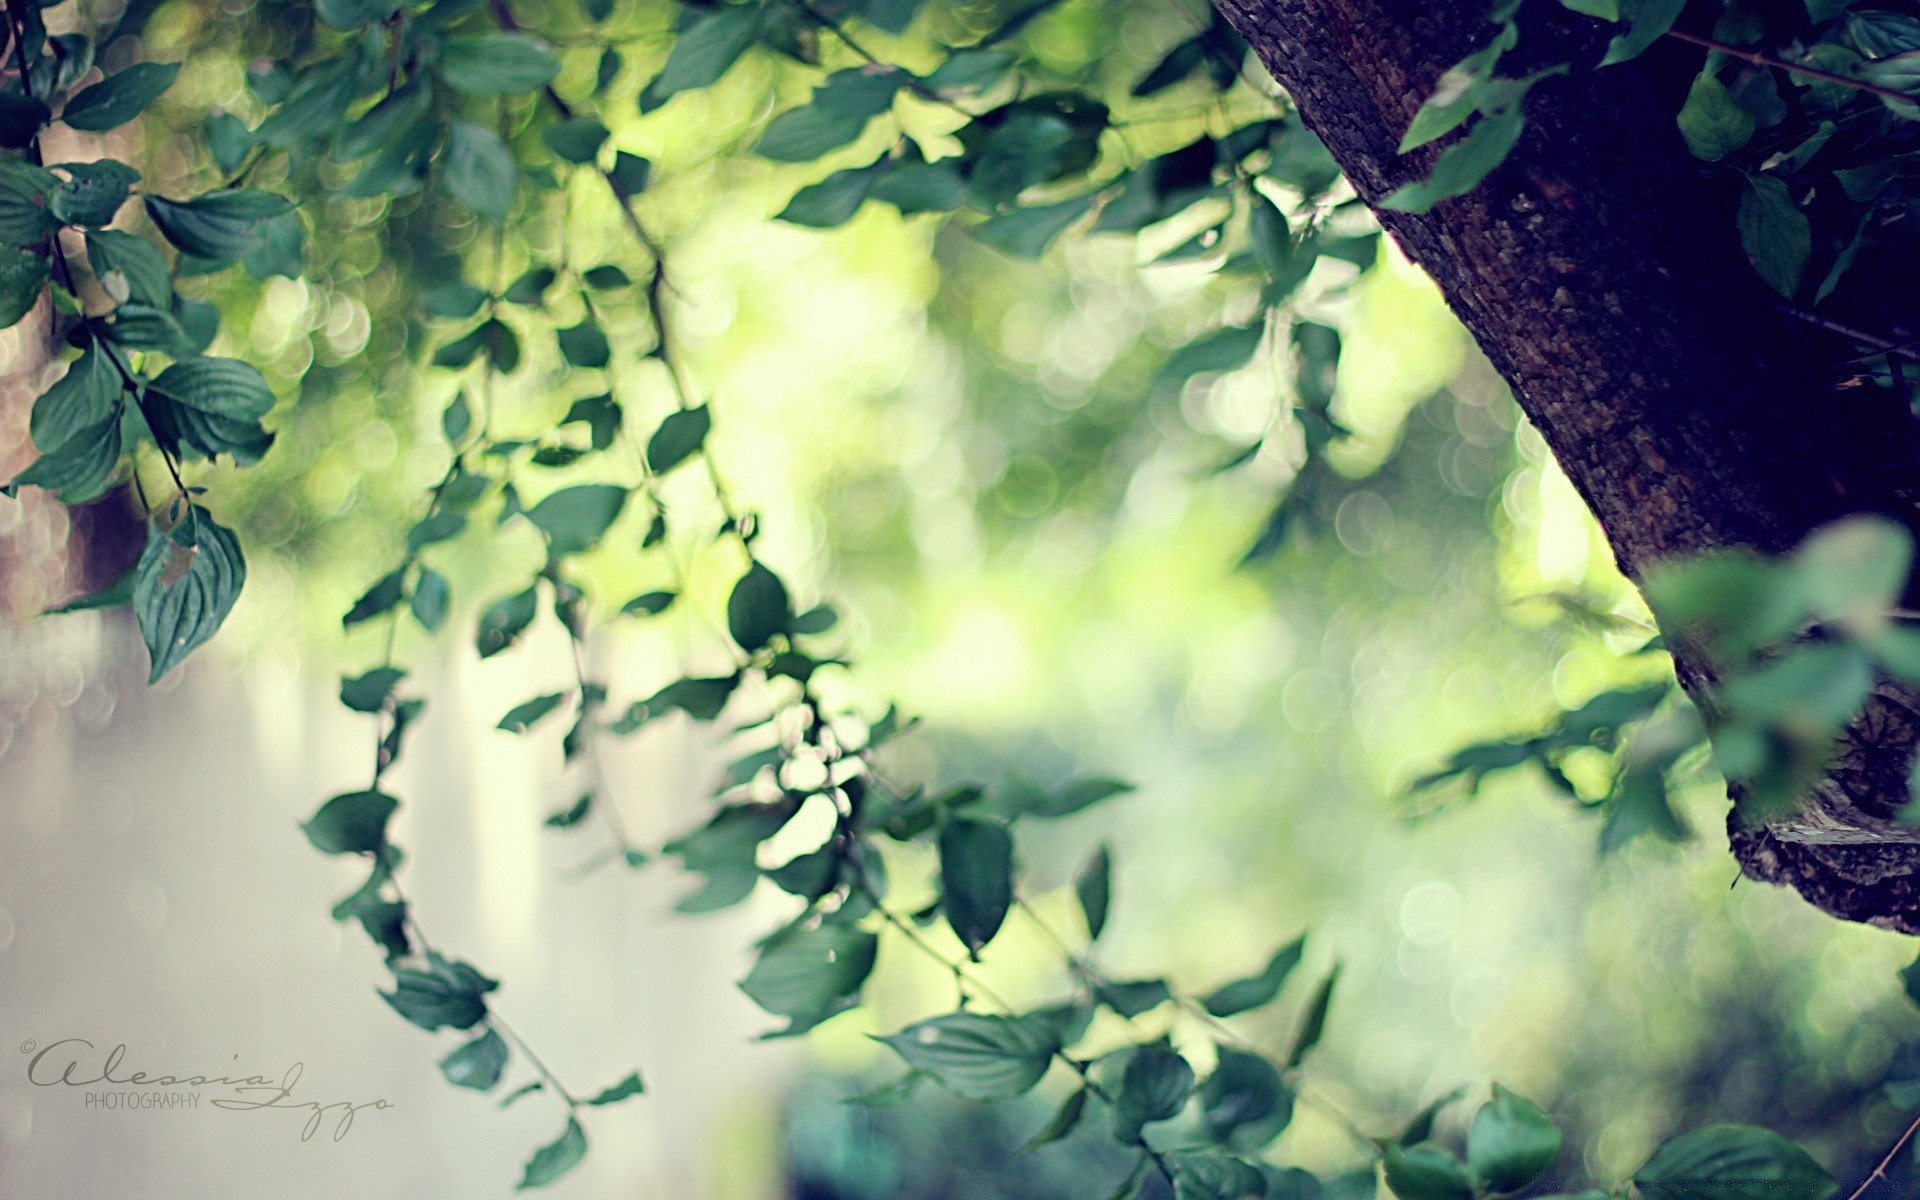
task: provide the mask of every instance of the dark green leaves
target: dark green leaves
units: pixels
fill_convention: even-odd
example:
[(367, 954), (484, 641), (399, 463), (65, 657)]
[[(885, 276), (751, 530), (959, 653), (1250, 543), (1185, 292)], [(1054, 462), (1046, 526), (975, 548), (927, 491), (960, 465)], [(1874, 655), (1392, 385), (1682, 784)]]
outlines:
[(608, 130), (598, 119), (591, 117), (575, 117), (557, 122), (542, 131), (542, 138), (550, 151), (563, 160), (576, 164), (587, 164), (594, 161), (601, 147), (610, 135)]
[(1759, 276), (1777, 292), (1790, 298), (1796, 292), (1811, 252), (1811, 228), (1806, 214), (1794, 203), (1785, 183), (1772, 175), (1749, 176), (1740, 198), (1737, 221), (1742, 245)]
[(844, 224), (853, 217), (891, 166), (891, 160), (883, 155), (868, 165), (834, 172), (818, 183), (801, 189), (778, 215), (778, 219), (800, 225), (817, 228), (830, 228)]
[(510, 647), (531, 623), (537, 611), (538, 595), (535, 588), (529, 587), (524, 591), (496, 602), (487, 609), (480, 618), (476, 640), (476, 648), (481, 658), (490, 657)]
[(996, 935), (1012, 904), (1012, 870), (1013, 842), (1011, 832), (1000, 823), (952, 817), (943, 824), (938, 839), (943, 910), (955, 933), (974, 956)]
[(1474, 1192), (1472, 1179), (1466, 1168), (1456, 1157), (1437, 1147), (1426, 1145), (1405, 1148), (1389, 1142), (1382, 1150), (1382, 1165), (1386, 1183), (1398, 1200), (1471, 1200)]
[(239, 420), (258, 420), (271, 410), (275, 402), (274, 394), (257, 368), (242, 360), (221, 358), (197, 358), (170, 366), (155, 379), (151, 386), (180, 403), (207, 413)]
[(1834, 1178), (1798, 1146), (1770, 1130), (1738, 1125), (1716, 1125), (1682, 1135), (1663, 1144), (1632, 1179), (1644, 1200), (1820, 1200), (1836, 1191)]
[(1304, 951), (1304, 935), (1279, 949), (1259, 974), (1224, 985), (1206, 997), (1204, 1003), (1209, 1013), (1217, 1017), (1231, 1016), (1268, 1003), (1274, 999), (1288, 976), (1300, 961)]
[(1111, 894), (1111, 858), (1109, 849), (1104, 844), (1075, 878), (1075, 892), (1087, 924), (1090, 940), (1098, 939), (1106, 924)]
[(1176, 1153), (1164, 1156), (1172, 1168), (1175, 1200), (1239, 1200), (1267, 1195), (1267, 1179), (1260, 1169), (1251, 1163), (1225, 1155), (1197, 1153)]
[(790, 932), (768, 945), (739, 987), (764, 1010), (790, 1019), (790, 1025), (776, 1036), (800, 1034), (857, 1003), (858, 992), (873, 967), (877, 946), (876, 936), (845, 924), (826, 924), (815, 928)]
[(758, 38), (763, 12), (757, 3), (736, 5), (720, 4), (681, 33), (660, 72), (642, 92), (638, 103), (643, 114), (657, 109), (681, 91), (708, 87), (719, 80)]
[(499, 986), (466, 963), (447, 959), (429, 950), (427, 970), (401, 967), (392, 967), (395, 983), (394, 992), (380, 994), (404, 1018), (423, 1029), (433, 1031), (443, 1027), (467, 1029), (480, 1022), (486, 1015), (485, 994)]
[(871, 118), (888, 109), (897, 91), (912, 79), (908, 73), (891, 65), (872, 65), (833, 72), (814, 93), (810, 104), (781, 114), (769, 125), (755, 150), (762, 156), (782, 163), (811, 161), (858, 138)]
[(490, 95), (528, 92), (546, 85), (559, 71), (559, 62), (552, 49), (539, 39), (520, 33), (492, 32), (451, 38), (442, 45), (434, 67), (441, 79), (454, 89), (472, 94)]
[(144, 198), (147, 212), (169, 242), (183, 252), (219, 265), (234, 261), (253, 247), (261, 223), (290, 213), (293, 207), (285, 198), (253, 189), (237, 188), (210, 192), (182, 203), (150, 195)]
[(1047, 1124), (1020, 1149), (1023, 1154), (1055, 1142), (1071, 1133), (1079, 1124), (1086, 1110), (1089, 1092), (1084, 1086), (1070, 1094)]
[(90, 132), (100, 132), (113, 129), (137, 117), (174, 83), (180, 69), (180, 64), (137, 63), (73, 95), (63, 111), (61, 119), (72, 128)]
[(776, 574), (756, 560), (750, 563), (748, 570), (734, 586), (727, 603), (728, 633), (742, 649), (751, 652), (764, 648), (776, 635), (787, 633), (792, 617), (787, 590)]
[(1018, 1095), (1032, 1088), (1044, 1076), (1052, 1056), (1060, 1049), (1059, 1032), (1053, 1024), (1036, 1016), (1010, 1017), (958, 1012), (916, 1024), (882, 1039), (910, 1066), (931, 1075), (953, 1093), (969, 1099), (995, 1099)]
[(489, 1027), (480, 1035), (456, 1049), (439, 1062), (445, 1079), (454, 1086), (484, 1091), (492, 1088), (499, 1082), (509, 1059), (509, 1049), (504, 1039)]
[(404, 670), (390, 666), (373, 669), (359, 676), (343, 679), (340, 694), (341, 703), (350, 710), (363, 713), (374, 713), (383, 709), (398, 683), (407, 674)]
[(241, 590), (246, 572), (241, 550), (233, 534), (198, 507), (188, 506), (182, 519), (169, 532), (150, 525), (146, 546), (135, 571), (134, 607), (151, 659), (150, 682), (158, 679), (214, 634), (228, 615)]
[(89, 229), (85, 235), (89, 263), (107, 293), (119, 304), (129, 300), (158, 308), (170, 307), (173, 293), (170, 271), (159, 249), (145, 239), (123, 231)]
[(122, 393), (122, 380), (104, 351), (95, 346), (89, 346), (34, 404), (30, 426), (32, 441), (43, 453), (60, 449), (83, 430), (115, 417)]
[(349, 627), (389, 611), (400, 602), (404, 594), (404, 570), (397, 569), (379, 580), (360, 597), (343, 617), (343, 625)]
[(522, 703), (507, 712), (496, 725), (497, 729), (514, 733), (524, 733), (559, 706), (566, 698), (565, 693), (554, 693), (540, 696)]
[(1251, 1149), (1266, 1144), (1291, 1121), (1294, 1097), (1285, 1086), (1276, 1067), (1264, 1057), (1223, 1046), (1218, 1049), (1215, 1069), (1200, 1089), (1203, 1121), (1212, 1137), (1225, 1144), (1242, 1144)]
[(607, 336), (593, 320), (587, 319), (578, 324), (556, 330), (557, 342), (564, 358), (571, 366), (590, 369), (605, 368), (610, 360), (611, 350)]
[(511, 152), (494, 132), (476, 124), (462, 121), (453, 123), (449, 129), (444, 178), (448, 190), (478, 216), (495, 223), (504, 222), (511, 208), (515, 192), (516, 170)]
[(567, 488), (549, 495), (526, 513), (527, 519), (547, 535), (552, 553), (557, 556), (581, 553), (596, 544), (620, 514), (630, 492), (616, 485), (591, 484)]
[(370, 853), (382, 850), (386, 845), (386, 825), (399, 804), (394, 798), (376, 791), (363, 791), (336, 796), (329, 800), (301, 827), (311, 844), (325, 854)]
[(1022, 208), (992, 217), (974, 228), (973, 233), (977, 239), (1016, 258), (1031, 260), (1040, 258), (1055, 238), (1092, 209), (1094, 195), (1090, 194), (1054, 204)]
[(570, 1116), (562, 1135), (553, 1142), (539, 1148), (525, 1165), (523, 1178), (515, 1190), (524, 1190), (547, 1186), (563, 1177), (577, 1167), (587, 1153), (588, 1145), (584, 1131), (577, 1119)]
[(1754, 118), (1712, 72), (1702, 72), (1693, 82), (1686, 102), (1677, 117), (1680, 130), (1692, 154), (1705, 161), (1719, 161), (1739, 150), (1751, 140), (1756, 127)]
[(1336, 964), (1324, 978), (1309, 1000), (1286, 1065), (1290, 1068), (1298, 1066), (1319, 1042), (1324, 1032), (1333, 993), (1339, 979), (1340, 967)]
[(648, 441), (646, 455), (649, 469), (657, 475), (672, 469), (701, 448), (712, 424), (709, 410), (703, 405), (673, 413), (666, 418)]
[(1619, 0), (1617, 7), (1620, 17), (1628, 26), (1627, 30), (1614, 37), (1602, 62), (1603, 67), (1636, 58), (1671, 28), (1685, 6), (1685, 0)]
[(1170, 1119), (1181, 1111), (1193, 1089), (1196, 1076), (1186, 1060), (1163, 1041), (1137, 1048), (1128, 1058), (1113, 1109), (1114, 1137), (1124, 1143), (1139, 1142), (1144, 1124)]
[(644, 1093), (644, 1084), (639, 1072), (635, 1071), (583, 1102), (595, 1107), (615, 1104)]
[(1482, 1185), (1492, 1192), (1514, 1192), (1528, 1185), (1545, 1173), (1557, 1158), (1562, 1140), (1561, 1132), (1539, 1106), (1495, 1083), (1491, 1100), (1476, 1113), (1468, 1133), (1467, 1162)]
[(46, 258), (36, 252), (18, 247), (0, 246), (0, 329), (12, 327), (33, 308), (44, 291), (49, 272), (49, 264)]
[(140, 172), (125, 164), (108, 158), (94, 162), (57, 164), (55, 169), (67, 178), (48, 195), (48, 207), (53, 216), (65, 224), (81, 226), (103, 226), (109, 224), (129, 196), (132, 185), (140, 180)]
[(12, 157), (0, 156), (0, 242), (20, 246), (33, 246), (53, 233), (58, 224), (48, 211), (50, 193), (61, 184), (60, 178), (44, 168), (32, 166)]

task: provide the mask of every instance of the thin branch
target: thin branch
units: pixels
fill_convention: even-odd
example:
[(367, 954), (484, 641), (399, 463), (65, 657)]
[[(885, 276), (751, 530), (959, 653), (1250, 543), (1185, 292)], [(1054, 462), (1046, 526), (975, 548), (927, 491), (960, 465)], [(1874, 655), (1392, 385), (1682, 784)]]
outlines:
[(1847, 1198), (1847, 1200), (1859, 1200), (1875, 1182), (1887, 1179), (1887, 1170), (1901, 1150), (1920, 1128), (1920, 1116), (1918, 1116), (1907, 1127), (1893, 1146), (1867, 1177)]
[(1671, 28), (1665, 36), (1714, 51), (1755, 66), (1778, 69), (1909, 104), (1920, 103), (1915, 95), (1834, 72), (1799, 64), (1747, 50), (1711, 38)]

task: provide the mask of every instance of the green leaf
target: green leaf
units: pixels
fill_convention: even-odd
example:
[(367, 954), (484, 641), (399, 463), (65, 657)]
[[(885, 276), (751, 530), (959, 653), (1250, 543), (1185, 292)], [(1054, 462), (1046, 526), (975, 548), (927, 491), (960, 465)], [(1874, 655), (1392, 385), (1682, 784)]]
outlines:
[(387, 846), (386, 827), (399, 802), (395, 798), (376, 791), (364, 791), (334, 796), (300, 827), (314, 848), (325, 854), (376, 853)]
[(1095, 994), (1098, 1000), (1123, 1018), (1134, 1018), (1171, 999), (1171, 992), (1163, 979), (1105, 982), (1095, 985)]
[(359, 676), (343, 679), (340, 694), (341, 703), (350, 710), (363, 713), (374, 713), (382, 710), (399, 682), (407, 673), (402, 669), (389, 666), (373, 669)]
[(610, 290), (628, 287), (632, 282), (626, 272), (616, 265), (606, 264), (586, 270), (581, 278), (591, 287), (600, 290)]
[(1219, 1154), (1193, 1153), (1176, 1153), (1165, 1156), (1172, 1167), (1175, 1200), (1237, 1200), (1267, 1195), (1267, 1181), (1261, 1170), (1251, 1163)]
[(237, 188), (210, 192), (182, 203), (150, 195), (143, 199), (149, 215), (170, 243), (185, 253), (218, 264), (232, 262), (252, 248), (260, 223), (292, 212), (291, 203), (283, 197), (251, 189)]
[(563, 489), (548, 496), (526, 513), (527, 519), (547, 535), (552, 554), (560, 556), (584, 552), (596, 544), (621, 513), (630, 493), (624, 487), (602, 484), (587, 484)]
[(663, 474), (681, 463), (701, 448), (711, 428), (711, 417), (707, 407), (703, 405), (673, 413), (664, 419), (647, 443), (646, 456), (649, 470), (655, 474)]
[(577, 1119), (570, 1116), (565, 1129), (557, 1140), (538, 1149), (525, 1165), (523, 1178), (515, 1190), (526, 1190), (550, 1185), (575, 1169), (587, 1154), (588, 1144), (584, 1131)]
[(442, 507), (414, 525), (408, 532), (406, 542), (408, 555), (412, 555), (429, 546), (446, 542), (459, 535), (467, 525), (466, 514), (450, 508)]
[(524, 591), (496, 602), (483, 613), (479, 621), (476, 648), (481, 658), (488, 658), (509, 648), (529, 626), (537, 612), (538, 596), (536, 589), (531, 586)]
[(644, 1093), (644, 1084), (639, 1071), (636, 1070), (584, 1102), (591, 1106), (609, 1106)]
[(173, 297), (171, 274), (159, 249), (146, 239), (119, 230), (86, 230), (85, 238), (90, 266), (106, 291), (120, 304), (129, 300), (158, 308), (170, 307)]
[(912, 79), (908, 73), (890, 65), (873, 65), (835, 71), (814, 91), (810, 104), (780, 114), (769, 124), (754, 152), (775, 162), (809, 162), (858, 138), (872, 118), (888, 109), (897, 91)]
[(1249, 1149), (1270, 1142), (1291, 1120), (1294, 1098), (1283, 1082), (1276, 1066), (1264, 1057), (1223, 1046), (1218, 1048), (1215, 1068), (1200, 1090), (1204, 1123), (1213, 1137), (1225, 1144), (1245, 1143)]
[(958, 1012), (912, 1025), (898, 1033), (880, 1038), (910, 1066), (931, 1075), (947, 1089), (964, 1098), (981, 1100), (1004, 1098), (1022, 1094), (1038, 1083), (1060, 1046), (1058, 1030), (1050, 1023), (1033, 1016), (1014, 1017)]
[(69, 364), (66, 373), (52, 384), (35, 402), (31, 417), (30, 430), (33, 443), (42, 452), (54, 451), (65, 445), (81, 432), (114, 417), (122, 395), (122, 379), (102, 350), (90, 345)]
[(1185, 1059), (1163, 1041), (1135, 1049), (1128, 1059), (1113, 1110), (1113, 1134), (1116, 1140), (1129, 1144), (1139, 1142), (1144, 1124), (1170, 1119), (1182, 1110), (1193, 1090), (1196, 1075)]
[(167, 367), (149, 386), (182, 404), (207, 413), (239, 420), (256, 420), (266, 415), (276, 403), (275, 395), (257, 368), (242, 360), (222, 358), (196, 358)]
[(491, 1089), (499, 1082), (509, 1059), (507, 1042), (489, 1027), (481, 1035), (462, 1045), (440, 1061), (439, 1065), (446, 1080), (454, 1086), (483, 1091)]
[(755, 559), (733, 589), (726, 604), (729, 634), (741, 648), (749, 652), (761, 649), (776, 635), (786, 633), (790, 628), (792, 616), (786, 588), (775, 573)]
[(789, 1018), (790, 1024), (775, 1037), (803, 1033), (824, 1020), (851, 1007), (875, 962), (877, 936), (845, 924), (824, 924), (815, 928), (795, 931), (768, 944), (739, 987), (768, 1013)]
[(1428, 178), (1399, 188), (1381, 202), (1382, 207), (1413, 213), (1425, 213), (1444, 200), (1462, 195), (1474, 189), (1504, 160), (1517, 142), (1526, 122), (1518, 105), (1504, 111), (1481, 117), (1461, 140), (1448, 147), (1440, 156)]
[(615, 166), (607, 173), (609, 181), (619, 193), (626, 197), (636, 196), (645, 191), (650, 178), (651, 164), (648, 159), (619, 150), (615, 156)]
[(563, 160), (576, 164), (590, 164), (597, 158), (600, 149), (610, 135), (606, 127), (595, 117), (581, 116), (560, 121), (542, 130), (542, 139), (550, 151)]
[(343, 625), (349, 627), (391, 610), (404, 596), (404, 568), (394, 571), (383, 577), (361, 596), (343, 617)]
[(492, 131), (471, 122), (457, 121), (450, 126), (445, 161), (445, 182), (449, 191), (479, 217), (495, 223), (504, 222), (512, 206), (516, 181), (516, 169), (510, 149)]
[(29, 146), (52, 119), (51, 111), (44, 101), (14, 90), (0, 91), (0, 147), (11, 149), (22, 149)]
[(74, 129), (90, 132), (102, 132), (116, 128), (140, 115), (150, 104), (171, 87), (180, 71), (180, 63), (137, 63), (79, 92), (68, 101), (60, 119)]
[(480, 1022), (487, 1015), (484, 994), (496, 988), (497, 983), (481, 974), (467, 963), (447, 959), (429, 949), (427, 970), (393, 966), (395, 990), (381, 995), (406, 1020), (430, 1032), (443, 1027), (467, 1029)]
[(50, 236), (59, 226), (48, 210), (50, 193), (61, 184), (60, 178), (44, 168), (32, 166), (12, 157), (0, 156), (0, 243), (22, 246), (33, 246)]
[(1001, 78), (1019, 57), (1011, 51), (974, 48), (963, 48), (953, 52), (932, 72), (922, 79), (924, 87), (945, 99), (990, 87)]
[(352, 29), (388, 18), (399, 7), (399, 0), (315, 0), (314, 11), (321, 21), (336, 29)]
[(640, 94), (639, 105), (642, 114), (654, 111), (682, 91), (705, 88), (717, 82), (758, 38), (762, 20), (762, 6), (751, 3), (738, 5), (720, 4), (685, 30), (677, 40), (660, 72)]
[(1023, 208), (995, 216), (973, 228), (973, 234), (979, 240), (1016, 258), (1035, 260), (1042, 256), (1051, 242), (1091, 209), (1095, 196), (1090, 194), (1055, 204)]
[(1297, 1067), (1322, 1038), (1332, 997), (1340, 972), (1340, 967), (1336, 964), (1322, 982), (1309, 1002), (1287, 1061), (1288, 1068)]
[(1793, 201), (1785, 183), (1774, 176), (1749, 176), (1740, 198), (1737, 221), (1742, 246), (1758, 274), (1775, 290), (1790, 299), (1797, 290), (1811, 251), (1811, 228), (1806, 215)]
[(44, 292), (49, 272), (49, 263), (45, 257), (30, 250), (8, 246), (0, 246), (0, 329), (9, 328), (18, 323), (37, 303)]
[(55, 171), (66, 174), (66, 179), (48, 195), (48, 207), (51, 214), (64, 224), (82, 226), (103, 226), (109, 224), (128, 197), (132, 187), (141, 177), (139, 171), (125, 164), (109, 158), (93, 162), (55, 164)]
[(622, 613), (654, 615), (664, 612), (674, 601), (677, 594), (669, 591), (655, 591), (640, 595), (627, 602), (621, 609)]
[(1227, 1017), (1267, 1004), (1277, 996), (1284, 982), (1301, 960), (1304, 950), (1304, 934), (1278, 950), (1259, 974), (1223, 985), (1207, 996), (1202, 1003), (1214, 1017)]
[(868, 191), (869, 199), (894, 205), (904, 216), (927, 212), (948, 212), (958, 208), (965, 202), (965, 178), (952, 159), (929, 163), (914, 156), (904, 156), (896, 160)]
[(1097, 940), (1106, 925), (1111, 895), (1111, 855), (1104, 843), (1076, 877), (1074, 886), (1077, 898), (1086, 921), (1090, 940)]
[(1389, 1142), (1382, 1148), (1382, 1165), (1387, 1185), (1399, 1200), (1471, 1200), (1474, 1193), (1473, 1183), (1466, 1169), (1455, 1156), (1437, 1147), (1426, 1145), (1407, 1148)]
[(1883, 627), (1891, 610), (1898, 607), (1910, 573), (1914, 557), (1912, 536), (1905, 528), (1883, 517), (1858, 516), (1831, 523), (1810, 535), (1793, 555), (1793, 569), (1810, 610), (1818, 617), (1864, 632)]
[(1600, 66), (1608, 66), (1636, 58), (1670, 29), (1685, 7), (1686, 0), (1618, 0), (1618, 12), (1629, 28), (1613, 38)]
[(1711, 72), (1703, 71), (1692, 84), (1685, 104), (1678, 115), (1678, 125), (1691, 153), (1702, 160), (1718, 162), (1744, 147), (1751, 139), (1756, 128), (1755, 119)]
[(559, 72), (559, 60), (546, 42), (523, 33), (496, 31), (447, 39), (441, 47), (433, 68), (442, 80), (456, 90), (479, 95), (500, 95), (530, 92), (549, 83)]
[(64, 503), (75, 503), (94, 498), (104, 490), (118, 464), (122, 450), (121, 422), (117, 409), (112, 415), (95, 424), (76, 431), (55, 450), (41, 455), (4, 488), (8, 495), (19, 486), (30, 485), (57, 492)]
[(554, 813), (545, 818), (542, 824), (548, 828), (564, 829), (573, 827), (581, 823), (591, 812), (595, 796), (592, 792), (583, 793), (569, 808)]
[(216, 632), (232, 608), (244, 584), (246, 569), (240, 546), (232, 533), (197, 506), (189, 506), (183, 519), (169, 532), (150, 525), (146, 546), (137, 566), (134, 607), (152, 662), (150, 682), (158, 680)]
[(536, 723), (555, 709), (566, 699), (566, 693), (553, 693), (543, 695), (522, 703), (509, 710), (496, 725), (496, 729), (523, 735)]
[(256, 227), (254, 242), (242, 257), (242, 264), (251, 276), (263, 280), (277, 275), (289, 278), (299, 278), (304, 270), (305, 229), (297, 213), (290, 213), (263, 221)]
[(867, 199), (870, 192), (891, 167), (891, 160), (883, 155), (867, 166), (836, 171), (821, 181), (798, 191), (775, 219), (815, 228), (830, 228), (844, 224), (851, 219)]
[(611, 357), (611, 349), (607, 336), (593, 319), (589, 318), (580, 323), (556, 331), (557, 342), (564, 358), (571, 365), (578, 368), (595, 369), (606, 367)]
[(1491, 1192), (1513, 1192), (1532, 1183), (1552, 1167), (1559, 1154), (1563, 1136), (1548, 1115), (1534, 1103), (1494, 1083), (1491, 1100), (1476, 1113), (1469, 1130), (1466, 1159), (1476, 1178)]
[(1265, 334), (1265, 319), (1257, 318), (1245, 325), (1225, 327), (1203, 336), (1177, 350), (1159, 370), (1156, 377), (1162, 380), (1182, 380), (1194, 374), (1230, 372), (1245, 366), (1260, 346)]
[(1834, 1178), (1797, 1145), (1769, 1130), (1741, 1125), (1717, 1125), (1684, 1134), (1663, 1144), (1632, 1179), (1644, 1200), (1822, 1200), (1838, 1189)]
[(943, 824), (938, 837), (942, 907), (956, 934), (974, 957), (998, 932), (1012, 904), (1012, 837), (1005, 825), (954, 817)]
[(1047, 1124), (1022, 1147), (1019, 1153), (1024, 1154), (1058, 1141), (1072, 1132), (1079, 1124), (1086, 1110), (1089, 1092), (1083, 1086), (1068, 1096)]

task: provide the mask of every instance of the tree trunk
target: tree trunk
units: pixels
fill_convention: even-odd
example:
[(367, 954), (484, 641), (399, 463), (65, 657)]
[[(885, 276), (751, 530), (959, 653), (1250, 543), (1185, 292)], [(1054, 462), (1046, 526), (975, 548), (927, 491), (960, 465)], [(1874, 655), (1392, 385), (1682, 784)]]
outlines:
[[(1603, 527), (1622, 570), (1634, 580), (1659, 560), (1733, 546), (1779, 553), (1820, 523), (1851, 512), (1881, 512), (1916, 527), (1913, 418), (1877, 388), (1837, 390), (1831, 367), (1853, 350), (1782, 313), (1737, 246), (1733, 194), (1687, 154), (1673, 119), (1697, 55), (1664, 78), (1648, 60), (1546, 80), (1527, 98), (1527, 130), (1510, 158), (1475, 190), (1419, 216), (1377, 208), (1398, 186), (1424, 177), (1448, 141), (1401, 157), (1396, 144), (1443, 71), (1490, 39), (1485, 0), (1217, 0), (1406, 254), (1428, 272), (1506, 381)], [(1907, 773), (1920, 732), (1920, 697), (1884, 686), (1845, 739), (1837, 765), (1806, 814), (1762, 828), (1730, 826), (1734, 850), (1749, 877), (1796, 887), (1810, 902), (1839, 917), (1920, 933), (1920, 830), (1889, 820), (1908, 797)], [(1561, 60), (1596, 61), (1595, 22), (1551, 15), (1524, 29), (1520, 47), (1548, 45)], [(1677, 646), (1680, 682), (1699, 699), (1705, 667)]]

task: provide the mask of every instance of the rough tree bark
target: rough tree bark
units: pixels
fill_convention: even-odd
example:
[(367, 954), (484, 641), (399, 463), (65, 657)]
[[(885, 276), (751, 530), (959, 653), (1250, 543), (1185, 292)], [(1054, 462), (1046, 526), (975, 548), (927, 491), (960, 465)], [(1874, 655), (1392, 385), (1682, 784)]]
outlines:
[[(1401, 135), (1442, 72), (1489, 39), (1485, 0), (1215, 0), (1256, 51), (1406, 254), (1428, 272), (1501, 374), (1599, 520), (1626, 575), (1636, 579), (1657, 560), (1731, 546), (1781, 552), (1818, 524), (1849, 512), (1875, 511), (1918, 526), (1912, 468), (1916, 431), (1911, 416), (1864, 389), (1836, 390), (1832, 366), (1852, 351), (1782, 316), (1737, 247), (1732, 197), (1688, 155), (1674, 123), (1675, 81), (1644, 61), (1545, 81), (1528, 97), (1528, 129), (1511, 158), (1477, 189), (1419, 216), (1378, 209), (1378, 202), (1400, 185), (1424, 177), (1444, 142), (1403, 157), (1395, 152)], [(1795, 887), (1811, 902), (1836, 916), (1920, 934), (1920, 832), (1888, 819), (1907, 798), (1907, 772), (1920, 731), (1920, 697), (1884, 687), (1846, 737), (1838, 763), (1806, 815), (1759, 829), (1730, 824), (1733, 848), (1749, 877)], [(1577, 19), (1547, 16), (1521, 40), (1595, 61), (1597, 47)], [(1696, 697), (1707, 676), (1681, 647), (1675, 657), (1681, 681)]]

